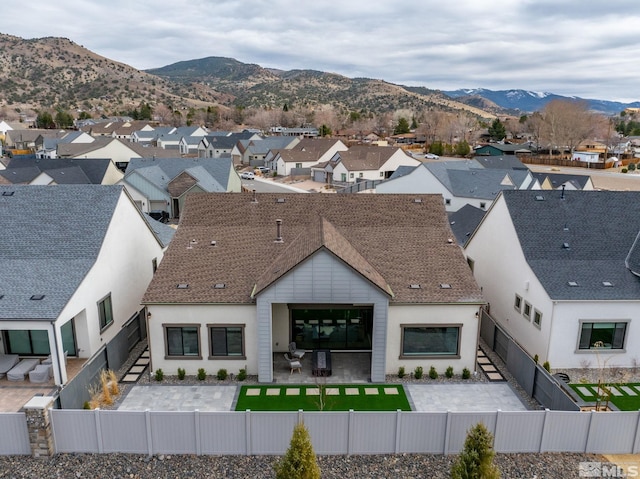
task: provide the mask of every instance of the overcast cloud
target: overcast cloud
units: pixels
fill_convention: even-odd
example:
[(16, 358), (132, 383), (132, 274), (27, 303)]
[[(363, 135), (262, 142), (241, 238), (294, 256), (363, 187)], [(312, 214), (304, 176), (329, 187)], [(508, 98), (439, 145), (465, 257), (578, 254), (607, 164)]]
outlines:
[(24, 38), (66, 37), (96, 53), (139, 69), (155, 68), (182, 61), (214, 56), (232, 57), (242, 62), (280, 69), (312, 69), (333, 72), (350, 77), (369, 77), (400, 84), (447, 90), (463, 88), (522, 89), (604, 100), (640, 101), (640, 34), (640, 4), (635, 0), (432, 0), (396, 2), (375, 0), (234, 0), (135, 0), (31, 0), (27, 2), (8, 0), (2, 6), (2, 32)]

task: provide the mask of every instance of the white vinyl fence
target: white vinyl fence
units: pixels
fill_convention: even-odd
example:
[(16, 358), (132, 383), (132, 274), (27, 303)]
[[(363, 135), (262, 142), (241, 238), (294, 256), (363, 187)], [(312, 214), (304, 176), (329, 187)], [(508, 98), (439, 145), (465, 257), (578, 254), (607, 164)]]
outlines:
[(5, 455), (24, 455), (31, 454), (31, 451), (25, 413), (2, 413), (0, 416), (0, 454)]
[(465, 412), (235, 412), (198, 412), (70, 410), (50, 410), (56, 453), (110, 453), (228, 455), (281, 455), (288, 448), (293, 428), (298, 421), (303, 421), (310, 432), (315, 452), (322, 455), (426, 453), (439, 454), (458, 453), (462, 448), (468, 430), (480, 421), (495, 435), (495, 452), (514, 453), (560, 452), (623, 454), (640, 452), (640, 412), (575, 412), (571, 411)]

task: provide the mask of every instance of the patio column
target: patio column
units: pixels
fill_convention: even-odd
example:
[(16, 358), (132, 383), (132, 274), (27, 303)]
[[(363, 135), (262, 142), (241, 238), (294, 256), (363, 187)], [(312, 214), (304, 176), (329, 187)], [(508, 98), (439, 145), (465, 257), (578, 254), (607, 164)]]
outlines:
[(36, 458), (46, 458), (54, 455), (54, 448), (52, 430), (49, 414), (49, 409), (53, 407), (54, 398), (49, 396), (36, 396), (24, 405), (28, 433), (32, 456)]

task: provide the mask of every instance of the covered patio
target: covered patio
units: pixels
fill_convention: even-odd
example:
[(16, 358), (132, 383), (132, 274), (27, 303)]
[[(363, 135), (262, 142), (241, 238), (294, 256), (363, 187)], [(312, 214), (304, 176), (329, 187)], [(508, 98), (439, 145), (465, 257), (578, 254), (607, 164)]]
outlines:
[(274, 383), (283, 384), (314, 384), (318, 383), (329, 384), (340, 384), (345, 383), (349, 384), (366, 383), (370, 382), (371, 352), (331, 352), (331, 375), (326, 377), (312, 376), (312, 352), (308, 351), (301, 361), (301, 369), (299, 373), (298, 370), (291, 371), (289, 364), (286, 360), (283, 353), (273, 353), (273, 359)]

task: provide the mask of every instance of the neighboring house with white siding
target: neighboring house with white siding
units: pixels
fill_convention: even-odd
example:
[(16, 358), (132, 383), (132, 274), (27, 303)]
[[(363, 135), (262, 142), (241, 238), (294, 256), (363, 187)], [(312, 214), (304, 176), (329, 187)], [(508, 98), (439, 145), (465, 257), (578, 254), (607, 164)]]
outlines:
[[(0, 186), (0, 227), (5, 245), (0, 251), (0, 354), (18, 354), (21, 358), (44, 358), (51, 354), (55, 384), (61, 386), (68, 382), (68, 374), (64, 356), (89, 359), (101, 351), (124, 330), (133, 325), (131, 332), (140, 335), (128, 339), (139, 340), (144, 329), (145, 314), (140, 302), (143, 294), (163, 256), (162, 244), (122, 186), (93, 185), (21, 186)], [(125, 353), (118, 358), (112, 357), (108, 367), (118, 369), (126, 359), (128, 351), (126, 343), (120, 350)]]
[(402, 149), (396, 147), (361, 145), (351, 147), (346, 151), (337, 152), (323, 168), (331, 178), (330, 182), (353, 183), (364, 180), (382, 180), (390, 177), (399, 168), (403, 166), (410, 166), (415, 167), (421, 165), (419, 161), (406, 154)]
[(194, 375), (200, 367), (211, 373), (222, 368), (234, 373), (246, 367), (248, 374), (257, 374), (261, 383), (274, 381), (274, 354), (286, 352), (288, 343), (296, 340), (298, 349), (371, 352), (370, 381), (385, 382), (385, 374), (396, 374), (400, 365), (411, 371), (417, 366), (433, 366), (442, 372), (450, 365), (458, 375), (464, 368), (475, 369), (478, 332), (478, 310), (485, 302), (460, 249), (454, 239), (439, 195), (320, 195), (239, 193), (190, 195), (187, 200), (178, 230), (142, 301), (150, 311), (148, 325), (152, 369), (175, 375), (179, 367)]
[(543, 191), (502, 191), (466, 245), (464, 250), (496, 322), (532, 356), (538, 355), (540, 362), (549, 361), (553, 369), (600, 367), (606, 362), (608, 367), (636, 367), (640, 348), (640, 220), (640, 193), (632, 192), (547, 190)]

